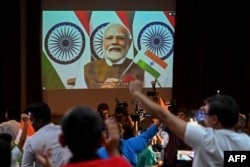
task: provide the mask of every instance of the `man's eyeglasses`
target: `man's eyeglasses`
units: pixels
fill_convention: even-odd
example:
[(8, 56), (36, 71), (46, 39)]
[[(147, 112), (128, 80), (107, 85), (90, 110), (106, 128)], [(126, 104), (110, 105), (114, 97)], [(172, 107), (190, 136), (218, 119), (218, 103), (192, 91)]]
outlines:
[(205, 111), (201, 109), (195, 109), (197, 110), (192, 110), (191, 112), (194, 116), (194, 120), (199, 121), (204, 121), (205, 117), (205, 116), (210, 115), (210, 114)]

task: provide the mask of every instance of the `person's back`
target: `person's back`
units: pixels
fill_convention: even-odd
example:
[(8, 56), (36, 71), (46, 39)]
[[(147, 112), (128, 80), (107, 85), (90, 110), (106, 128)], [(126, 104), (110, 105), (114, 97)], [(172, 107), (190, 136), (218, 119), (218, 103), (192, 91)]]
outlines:
[(24, 153), (22, 161), (22, 167), (28, 166), (32, 164), (33, 164), (33, 160), (35, 162), (36, 166), (41, 166), (40, 162), (35, 159), (31, 159), (29, 158), (34, 157), (35, 151), (45, 146), (48, 146), (51, 150), (51, 155), (52, 153), (51, 159), (52, 163), (56, 166), (55, 167), (60, 166), (68, 162), (68, 160), (71, 155), (68, 149), (64, 148), (62, 148), (58, 140), (58, 136), (60, 135), (61, 131), (60, 126), (55, 125), (51, 123), (51, 124), (45, 126), (29, 138), (27, 140), (26, 145), (25, 143)]
[(36, 167), (42, 166), (42, 165), (35, 157), (35, 155), (36, 151), (45, 146), (50, 148), (52, 154), (51, 158), (52, 164), (56, 167), (60, 166), (66, 163), (71, 155), (70, 151), (66, 148), (63, 148), (60, 144), (58, 139), (60, 132), (61, 134), (61, 130), (60, 126), (54, 125), (51, 121), (51, 112), (49, 106), (45, 103), (35, 103), (37, 104), (32, 104), (28, 106), (26, 110), (28, 111), (30, 116), (30, 120), (36, 132), (32, 136), (28, 138), (25, 144), (24, 149), (22, 160), (22, 167), (28, 167), (33, 166), (34, 163)]
[[(71, 109), (66, 113), (61, 122), (62, 132), (60, 136), (60, 141), (62, 146), (68, 146), (72, 154), (68, 164), (65, 164), (63, 167), (116, 167), (116, 166), (123, 167), (128, 167), (130, 166), (126, 159), (121, 156), (118, 148), (120, 135), (117, 124), (106, 124), (107, 130), (109, 134), (109, 138), (107, 140), (105, 134), (103, 131), (103, 127), (104, 125), (103, 120), (98, 114), (98, 113), (87, 107), (78, 106)], [(97, 150), (100, 145), (105, 145), (109, 151), (110, 159), (101, 159), (97, 154)], [(112, 121), (108, 119), (107, 121)], [(78, 128), (81, 127), (81, 129)]]

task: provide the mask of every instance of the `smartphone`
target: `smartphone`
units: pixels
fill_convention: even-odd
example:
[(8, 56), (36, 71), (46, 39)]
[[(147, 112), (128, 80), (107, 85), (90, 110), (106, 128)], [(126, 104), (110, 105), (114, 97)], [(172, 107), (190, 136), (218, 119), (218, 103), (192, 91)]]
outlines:
[(192, 150), (178, 150), (177, 153), (177, 160), (186, 161), (192, 161), (194, 157), (194, 151)]
[(204, 111), (200, 109), (195, 109), (197, 110), (192, 110), (191, 113), (193, 116), (194, 121), (200, 121), (198, 122), (204, 121), (205, 115), (204, 116)]

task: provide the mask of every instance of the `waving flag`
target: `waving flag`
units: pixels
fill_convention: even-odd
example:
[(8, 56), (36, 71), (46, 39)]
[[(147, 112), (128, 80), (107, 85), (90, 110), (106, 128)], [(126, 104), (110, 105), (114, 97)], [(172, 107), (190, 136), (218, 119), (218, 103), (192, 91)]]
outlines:
[(64, 88), (68, 89), (74, 87), (78, 73), (78, 71), (82, 71), (83, 65), (90, 61), (90, 55), (89, 36), (87, 31), (89, 30), (88, 22), (89, 18), (88, 17), (87, 12), (75, 11), (43, 11), (43, 29), (42, 49), (43, 53), (42, 64), (42, 83), (44, 89), (59, 89)]
[(145, 87), (151, 87), (151, 81), (157, 79), (159, 87), (172, 87), (172, 73), (173, 57), (174, 29), (173, 25), (174, 25), (173, 19), (171, 19), (171, 23), (168, 18), (174, 17), (168, 12), (160, 11), (137, 11), (134, 16), (132, 32), (133, 32), (134, 47), (139, 54), (136, 55), (141, 55), (141, 50), (145, 49), (149, 51), (164, 62), (168, 64), (167, 67), (163, 68), (154, 67), (153, 64), (157, 64), (157, 61), (151, 62), (146, 61), (144, 64), (142, 61), (136, 63), (140, 66), (144, 65), (145, 70), (149, 73), (145, 73), (145, 77), (144, 84)]
[[(35, 132), (34, 128), (33, 127), (30, 122), (31, 121), (28, 121), (27, 130), (27, 137), (28, 137), (32, 136)], [(24, 124), (23, 120), (21, 120), (20, 125), (20, 126), (17, 137), (16, 138), (15, 143), (18, 144), (19, 142), (19, 140), (21, 136), (23, 130)]]
[(156, 79), (158, 79), (163, 71), (167, 68), (168, 64), (164, 61), (161, 59), (156, 55), (150, 51), (145, 49), (141, 49), (138, 53), (134, 59), (134, 62), (139, 66), (146, 71), (152, 76)]

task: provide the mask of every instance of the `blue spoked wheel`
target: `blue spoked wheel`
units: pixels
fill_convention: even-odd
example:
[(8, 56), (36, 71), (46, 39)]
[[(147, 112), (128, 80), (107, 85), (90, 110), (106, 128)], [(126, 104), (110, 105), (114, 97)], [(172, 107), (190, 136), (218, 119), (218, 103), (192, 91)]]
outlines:
[(68, 22), (62, 22), (60, 23), (55, 25), (47, 32), (44, 45), (45, 45), (45, 49), (48, 56), (55, 62), (59, 64), (70, 64), (76, 61), (81, 57), (86, 45), (85, 41), (85, 37), (83, 32), (81, 28), (78, 26), (72, 23)]

